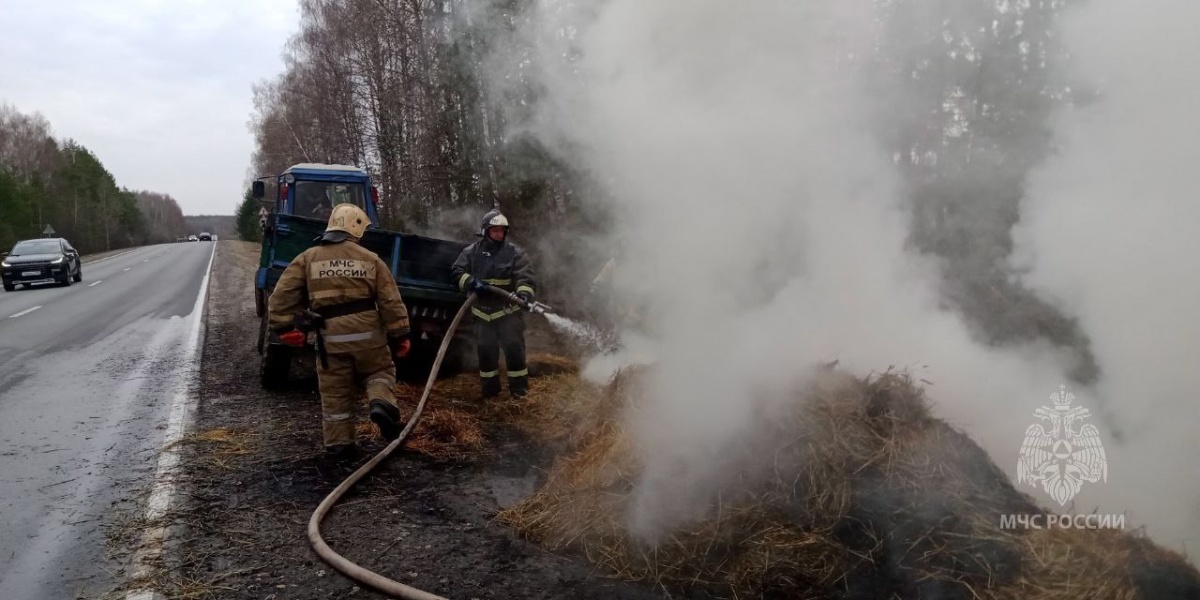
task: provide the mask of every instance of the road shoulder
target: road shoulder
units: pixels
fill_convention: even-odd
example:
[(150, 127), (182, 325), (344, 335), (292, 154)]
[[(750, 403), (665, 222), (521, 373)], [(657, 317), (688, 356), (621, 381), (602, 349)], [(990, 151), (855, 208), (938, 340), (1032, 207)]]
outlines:
[[(330, 463), (321, 453), (319, 400), (311, 381), (300, 380), (291, 391), (268, 393), (259, 390), (252, 283), (257, 261), (254, 245), (222, 240), (213, 269), (195, 427), (183, 442), (187, 504), (171, 516), (187, 529), (155, 583), (168, 597), (275, 598), (383, 598), (336, 573), (312, 552), (305, 536), (306, 521), (321, 499), (351, 472), (353, 466)], [(330, 545), (356, 562), (421, 589), (455, 598), (660, 598), (657, 592), (646, 586), (623, 584), (596, 574), (594, 568), (579, 561), (549, 554), (493, 520), (495, 513), (531, 493), (549, 457), (531, 458), (527, 446), (516, 440), (491, 440), (497, 451), (476, 461), (435, 460), (409, 451), (402, 451), (348, 495), (322, 528)], [(361, 426), (365, 443), (377, 450), (382, 447), (365, 421)]]

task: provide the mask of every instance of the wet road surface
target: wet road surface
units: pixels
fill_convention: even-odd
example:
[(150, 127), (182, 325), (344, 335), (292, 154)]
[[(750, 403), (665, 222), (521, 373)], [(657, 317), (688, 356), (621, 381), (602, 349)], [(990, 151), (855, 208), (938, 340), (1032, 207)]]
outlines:
[(67, 287), (38, 286), (0, 294), (0, 599), (71, 598), (101, 594), (113, 586), (102, 524), (112, 507), (133, 501), (133, 493), (149, 486), (172, 400), (180, 389), (186, 341), (194, 318), (194, 308), (216, 244), (204, 242), (149, 246), (83, 266), (83, 282)]

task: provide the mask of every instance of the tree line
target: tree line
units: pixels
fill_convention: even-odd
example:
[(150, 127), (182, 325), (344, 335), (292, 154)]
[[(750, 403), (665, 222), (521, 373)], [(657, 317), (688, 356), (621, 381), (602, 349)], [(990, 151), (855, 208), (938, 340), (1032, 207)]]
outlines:
[[(470, 240), (484, 212), (497, 205), (504, 209), (527, 248), (541, 257), (539, 269), (544, 280), (566, 281), (571, 273), (598, 268), (606, 258), (578, 253), (571, 237), (586, 231), (598, 233), (607, 217), (601, 204), (586, 201), (587, 181), (532, 137), (518, 132), (520, 123), (532, 113), (538, 87), (521, 65), (532, 53), (512, 48), (514, 32), (528, 22), (528, 0), (299, 0), (300, 27), (285, 45), (285, 71), (253, 87), (255, 108), (250, 125), (257, 141), (251, 167), (255, 176), (273, 175), (300, 161), (358, 165), (368, 170), (382, 192), (382, 221), (386, 227), (451, 239)], [(256, 239), (258, 205), (245, 198), (237, 210), (242, 239)], [(507, 76), (503, 87), (492, 83)]]
[[(601, 260), (585, 240), (613, 222), (606, 203), (594, 201), (603, 188), (523, 131), (539, 100), (538, 60), (572, 60), (570, 55), (539, 55), (515, 34), (548, 5), (533, 0), (299, 0), (301, 22), (285, 46), (286, 71), (254, 87), (255, 110), (250, 124), (257, 140), (252, 166), (256, 175), (274, 174), (297, 162), (336, 162), (368, 168), (385, 194), (385, 226), (462, 238), (476, 226), (471, 220), (496, 203), (508, 213), (535, 254), (543, 247), (549, 279), (595, 270)], [(946, 297), (974, 323), (982, 336), (1000, 345), (1040, 336), (1080, 349), (1080, 378), (1089, 379), (1091, 359), (1074, 323), (1021, 287), (1005, 266), (1026, 174), (1051, 152), (1050, 119), (1062, 106), (1086, 100), (1085, 87), (1070, 79), (1069, 58), (1058, 33), (1058, 16), (1077, 0), (874, 0), (880, 37), (868, 62), (891, 105), (882, 109), (877, 133), (904, 178), (915, 248), (942, 259)], [(253, 229), (257, 206), (246, 199), (238, 222)], [(568, 22), (558, 32), (581, 31)]]
[(218, 236), (218, 239), (237, 239), (238, 231), (235, 225), (235, 218), (228, 215), (189, 215), (184, 217), (190, 235), (198, 235), (205, 232)]
[(39, 114), (24, 114), (4, 103), (0, 108), (0, 248), (7, 250), (18, 240), (41, 237), (49, 225), (58, 236), (67, 238), (83, 254), (148, 244), (170, 242), (187, 234), (184, 218), (178, 203), (168, 195), (149, 191), (130, 190), (119, 186), (97, 157), (81, 144), (69, 139), (59, 142), (52, 134), (49, 122)]

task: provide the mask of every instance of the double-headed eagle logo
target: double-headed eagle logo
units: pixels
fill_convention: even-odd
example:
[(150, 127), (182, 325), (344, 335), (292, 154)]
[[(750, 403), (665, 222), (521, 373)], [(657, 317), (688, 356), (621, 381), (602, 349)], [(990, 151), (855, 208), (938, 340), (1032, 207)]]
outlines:
[(1017, 466), (1017, 483), (1027, 483), (1036, 488), (1039, 483), (1045, 492), (1064, 507), (1080, 490), (1084, 482), (1095, 483), (1107, 480), (1107, 461), (1098, 430), (1093, 424), (1084, 422), (1092, 415), (1085, 407), (1071, 406), (1076, 397), (1063, 386), (1051, 396), (1053, 406), (1043, 406), (1033, 412), (1040, 421), (1027, 428)]

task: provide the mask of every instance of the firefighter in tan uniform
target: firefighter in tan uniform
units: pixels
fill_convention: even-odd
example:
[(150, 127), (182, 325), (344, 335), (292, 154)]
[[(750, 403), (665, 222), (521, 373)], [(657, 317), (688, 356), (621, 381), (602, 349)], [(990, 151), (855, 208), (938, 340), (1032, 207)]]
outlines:
[(354, 429), (356, 406), (364, 383), (370, 402), (370, 417), (386, 440), (394, 440), (400, 433), (400, 414), (393, 391), (397, 376), (391, 355), (406, 356), (411, 346), (409, 318), (395, 281), (387, 265), (376, 255), (358, 244), (370, 220), (362, 210), (352, 204), (340, 204), (333, 210), (325, 232), (316, 245), (296, 257), (283, 273), (269, 300), (269, 321), (271, 329), (286, 343), (303, 346), (307, 331), (316, 331), (319, 358), (317, 368), (323, 415), (323, 436), (326, 449), (337, 456), (352, 457), (357, 454)]

